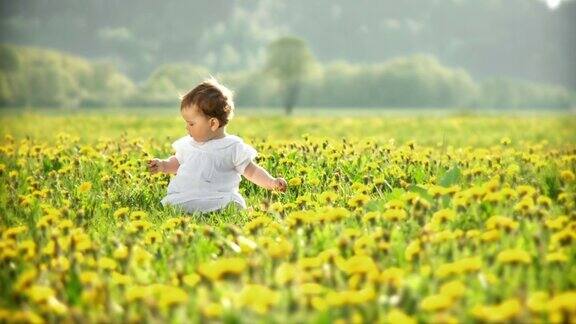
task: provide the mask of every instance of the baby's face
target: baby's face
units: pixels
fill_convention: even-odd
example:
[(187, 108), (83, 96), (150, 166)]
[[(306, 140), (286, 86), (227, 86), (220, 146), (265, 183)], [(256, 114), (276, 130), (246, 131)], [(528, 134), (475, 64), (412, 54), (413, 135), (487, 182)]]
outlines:
[(200, 142), (204, 142), (208, 140), (213, 137), (214, 133), (211, 127), (210, 118), (204, 115), (199, 111), (197, 107), (193, 106), (192, 107), (188, 107), (181, 110), (181, 114), (186, 123), (186, 129), (189, 134), (195, 141)]

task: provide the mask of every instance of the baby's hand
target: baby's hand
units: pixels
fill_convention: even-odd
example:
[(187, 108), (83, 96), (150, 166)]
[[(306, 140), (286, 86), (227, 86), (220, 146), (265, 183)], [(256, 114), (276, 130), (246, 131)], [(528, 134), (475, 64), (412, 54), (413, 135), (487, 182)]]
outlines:
[(164, 172), (165, 168), (165, 161), (155, 158), (149, 161), (148, 162), (148, 169), (151, 173)]
[(273, 190), (277, 190), (283, 192), (285, 192), (287, 188), (287, 183), (285, 179), (280, 177), (274, 180), (274, 186)]

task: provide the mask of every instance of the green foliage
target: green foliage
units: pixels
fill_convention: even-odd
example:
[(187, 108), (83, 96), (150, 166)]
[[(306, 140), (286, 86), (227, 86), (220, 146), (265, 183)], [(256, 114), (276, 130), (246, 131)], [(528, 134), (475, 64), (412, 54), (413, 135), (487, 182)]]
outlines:
[(278, 79), (281, 85), (281, 92), (284, 99), (283, 104), (286, 110), (287, 114), (290, 114), (298, 98), (301, 87), (304, 80), (311, 75), (315, 65), (315, 60), (312, 54), (303, 40), (295, 37), (283, 37), (272, 42), (268, 47), (268, 53), (265, 71), (277, 79)]
[(70, 107), (96, 105), (106, 106), (121, 104), (134, 90), (133, 82), (117, 71), (115, 67), (107, 63), (92, 63), (83, 59), (51, 50), (5, 45), (0, 45), (0, 56), (7, 59), (0, 68), (0, 105), (25, 106), (65, 106)]
[[(417, 55), (393, 59), (382, 63), (366, 65), (346, 63), (341, 61), (322, 65), (316, 63), (304, 41), (288, 36), (270, 44), (266, 69), (241, 70), (215, 74), (216, 78), (232, 89), (235, 94), (235, 105), (257, 107), (284, 106), (289, 113), (296, 104), (307, 107), (450, 107), (467, 108), (474, 107), (501, 108), (567, 108), (576, 103), (576, 95), (562, 87), (506, 78), (491, 78), (477, 84), (465, 70), (446, 67), (431, 55)], [(81, 58), (50, 50), (6, 45), (0, 45), (0, 106), (96, 107), (115, 106), (178, 106), (179, 98), (198, 83), (211, 76), (209, 68), (186, 63), (160, 65), (144, 84), (137, 87), (110, 62), (91, 62)]]
[(131, 99), (131, 103), (139, 105), (159, 105), (164, 106), (177, 104), (180, 96), (184, 94), (198, 83), (210, 76), (209, 71), (203, 67), (195, 65), (182, 63), (184, 64), (168, 64), (160, 66), (155, 70), (136, 96)]
[(527, 106), (539, 107), (560, 108), (569, 107), (572, 99), (569, 91), (560, 86), (544, 85), (526, 81), (508, 78), (491, 78), (482, 82), (481, 87), (481, 93), (479, 105), (484, 106), (510, 108), (526, 107)]

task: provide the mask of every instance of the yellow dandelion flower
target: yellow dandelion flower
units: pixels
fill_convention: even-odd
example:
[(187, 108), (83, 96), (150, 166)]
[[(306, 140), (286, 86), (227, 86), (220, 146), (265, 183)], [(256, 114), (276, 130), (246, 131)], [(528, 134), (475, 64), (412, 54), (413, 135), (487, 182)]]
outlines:
[(78, 187), (77, 191), (82, 194), (83, 193), (85, 193), (91, 190), (92, 188), (92, 183), (90, 182), (82, 182)]
[(174, 286), (157, 284), (152, 286), (152, 290), (157, 297), (157, 301), (160, 308), (165, 309), (169, 307), (181, 304), (187, 304), (189, 297), (185, 290)]
[(550, 311), (553, 312), (564, 312), (570, 314), (576, 313), (576, 303), (573, 302), (576, 300), (576, 291), (572, 290), (573, 291), (568, 291), (560, 293), (552, 298), (549, 303)]
[(518, 228), (519, 224), (517, 222), (510, 218), (502, 216), (496, 216), (491, 216), (486, 222), (486, 228), (489, 230), (497, 229), (500, 230), (504, 230), (508, 232), (509, 232)]
[(278, 285), (282, 286), (294, 280), (298, 271), (296, 266), (290, 263), (283, 263), (276, 269), (275, 276), (274, 274), (275, 281)]
[(147, 213), (144, 211), (132, 211), (134, 212), (130, 213), (130, 219), (133, 221), (139, 221), (143, 220), (147, 217)]
[(33, 285), (33, 286), (29, 288), (26, 292), (26, 293), (30, 299), (34, 302), (39, 304), (46, 303), (47, 301), (55, 296), (55, 291), (50, 287), (37, 285)]
[(562, 170), (560, 174), (560, 179), (565, 183), (569, 183), (573, 182), (576, 178), (576, 177), (572, 171), (570, 170)]
[(296, 177), (294, 178), (293, 178), (288, 181), (288, 185), (294, 187), (296, 187), (302, 185), (302, 179), (300, 177)]
[(335, 202), (338, 198), (338, 194), (336, 192), (332, 191), (326, 191), (322, 193), (321, 193), (319, 197), (319, 200), (321, 203), (328, 204)]
[(296, 287), (296, 290), (299, 295), (305, 296), (318, 295), (324, 293), (327, 289), (327, 288), (317, 283), (305, 283)]
[(392, 308), (386, 317), (386, 322), (391, 323), (415, 324), (418, 322), (413, 318), (406, 314), (402, 311), (396, 308)]
[(33, 268), (33, 269), (25, 271), (19, 276), (14, 285), (14, 290), (17, 292), (22, 292), (29, 288), (34, 282), (37, 278), (38, 274), (37, 270)]
[(135, 233), (144, 232), (148, 230), (152, 225), (151, 223), (145, 220), (132, 220), (128, 225), (127, 229), (128, 233)]
[(200, 264), (198, 268), (198, 272), (203, 276), (213, 281), (217, 281), (223, 279), (224, 276), (233, 275), (239, 275), (243, 272), (247, 265), (246, 260), (241, 258), (223, 258), (205, 263)]
[(124, 245), (121, 244), (121, 245), (117, 247), (115, 251), (113, 253), (113, 257), (118, 260), (124, 260), (128, 257), (129, 253), (129, 252), (128, 248)]
[(432, 216), (431, 222), (437, 224), (443, 224), (454, 219), (456, 215), (455, 211), (451, 209), (441, 209), (434, 213)]
[(274, 306), (279, 302), (280, 298), (280, 294), (263, 285), (255, 285), (253, 284), (244, 286), (240, 293), (238, 297), (238, 302), (239, 306), (248, 308), (255, 312), (259, 314), (264, 314), (268, 312), (270, 308)]
[(147, 232), (144, 238), (145, 243), (149, 245), (151, 244), (162, 243), (162, 237), (160, 233), (156, 231), (151, 231)]
[(104, 270), (114, 271), (117, 267), (117, 264), (115, 260), (107, 257), (103, 257), (98, 260), (98, 267)]
[(546, 262), (549, 263), (566, 263), (568, 260), (568, 256), (564, 253), (561, 251), (557, 251), (559, 252), (548, 253), (546, 256)]
[(358, 193), (360, 194), (357, 194), (348, 200), (348, 206), (352, 207), (353, 208), (357, 208), (361, 207), (365, 205), (370, 201), (370, 197), (367, 195), (362, 193)]
[(336, 264), (340, 270), (348, 274), (365, 273), (369, 273), (377, 271), (377, 267), (375, 262), (371, 257), (363, 255), (356, 255), (346, 260), (342, 260), (338, 259)]
[(79, 277), (80, 281), (83, 285), (98, 286), (101, 284), (101, 280), (99, 275), (97, 272), (89, 271), (85, 271), (87, 272), (82, 272)]
[(407, 212), (403, 209), (399, 209), (393, 208), (395, 209), (389, 209), (385, 211), (382, 215), (382, 217), (386, 220), (395, 222), (403, 220), (407, 218)]
[(527, 302), (527, 306), (529, 310), (535, 313), (540, 313), (548, 311), (549, 307), (549, 300), (550, 298), (547, 292), (539, 291), (535, 292), (531, 292), (529, 296)]
[(405, 251), (405, 257), (408, 261), (412, 261), (422, 250), (421, 244), (420, 240), (415, 240), (410, 243), (407, 247)]
[(113, 271), (111, 275), (111, 280), (113, 284), (118, 285), (125, 285), (123, 286), (129, 285), (133, 283), (133, 278), (128, 275), (122, 274), (115, 271)]
[(492, 306), (487, 306), (479, 305), (475, 306), (472, 310), (472, 315), (477, 318), (484, 321), (498, 323), (507, 321), (513, 318), (519, 314), (521, 310), (521, 305), (516, 299), (510, 299), (505, 301), (498, 305)]
[(270, 257), (274, 259), (280, 259), (289, 257), (292, 253), (293, 247), (292, 243), (285, 239), (278, 239), (267, 243), (266, 250)]
[(508, 263), (515, 264), (531, 264), (531, 258), (529, 254), (525, 251), (521, 249), (508, 249), (499, 253), (497, 257), (497, 261), (504, 264)]
[(562, 215), (552, 219), (546, 219), (545, 222), (546, 227), (553, 230), (558, 230), (563, 229), (568, 222), (569, 222), (569, 218), (566, 215)]
[(379, 281), (380, 282), (384, 284), (396, 287), (400, 287), (403, 281), (404, 275), (404, 270), (400, 268), (394, 267), (390, 268), (388, 268), (381, 272), (379, 278), (378, 277)]
[(195, 273), (191, 273), (193, 274), (190, 274), (183, 276), (182, 280), (184, 284), (190, 287), (194, 287), (201, 281), (201, 277), (197, 274)]
[(207, 304), (201, 307), (201, 313), (206, 317), (210, 319), (214, 319), (219, 318), (221, 317), (224, 311), (224, 309), (222, 305), (218, 303), (207, 303)]
[(120, 208), (113, 213), (114, 218), (123, 219), (127, 217), (129, 213), (129, 208), (127, 207), (123, 207), (121, 208)]
[(460, 298), (464, 296), (466, 292), (466, 287), (461, 281), (456, 280), (452, 281), (451, 281), (444, 284), (440, 287), (440, 294), (448, 297), (452, 299), (456, 299)]
[(29, 229), (25, 226), (16, 226), (18, 227), (13, 227), (9, 228), (3, 232), (3, 238), (7, 240), (16, 240), (17, 236), (21, 234), (26, 232)]
[(126, 288), (125, 295), (124, 295), (127, 302), (134, 302), (140, 300), (144, 300), (150, 296), (151, 295), (151, 291), (148, 287), (144, 286), (130, 286)]
[(423, 299), (420, 304), (420, 308), (425, 311), (429, 311), (433, 312), (438, 311), (445, 310), (451, 307), (453, 303), (452, 299), (448, 296), (440, 294), (428, 296)]

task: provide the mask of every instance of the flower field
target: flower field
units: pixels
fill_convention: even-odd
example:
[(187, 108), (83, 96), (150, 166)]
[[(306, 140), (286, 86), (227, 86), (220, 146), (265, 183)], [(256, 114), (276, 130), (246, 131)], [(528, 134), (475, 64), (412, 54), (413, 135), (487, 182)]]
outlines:
[(184, 125), (175, 116), (73, 115), (26, 114), (1, 116), (0, 148), (0, 322), (223, 322), (408, 323), (537, 322), (576, 323), (576, 136), (574, 116), (450, 116), (427, 118), (391, 117), (293, 117), (237, 117), (227, 132), (239, 135), (259, 151), (258, 164), (289, 181), (287, 193), (268, 192), (244, 180), (240, 188), (250, 207), (247, 211), (231, 209), (205, 215), (188, 215), (160, 205), (170, 176), (146, 172), (146, 160), (171, 155), (170, 142), (184, 134)]

